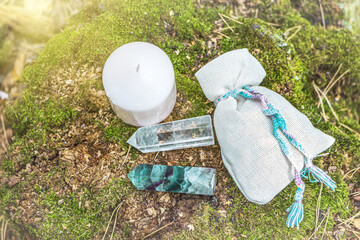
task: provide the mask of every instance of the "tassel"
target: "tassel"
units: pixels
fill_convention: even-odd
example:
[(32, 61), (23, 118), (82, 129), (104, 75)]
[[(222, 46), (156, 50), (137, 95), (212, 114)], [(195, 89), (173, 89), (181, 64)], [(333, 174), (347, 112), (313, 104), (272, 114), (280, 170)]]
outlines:
[(326, 185), (326, 186), (334, 191), (336, 187), (336, 182), (331, 179), (325, 172), (316, 166), (312, 164), (312, 163), (311, 159), (307, 165), (306, 163), (306, 167), (302, 170), (301, 175), (303, 177), (307, 179), (311, 182), (317, 182), (319, 181)]
[(302, 187), (304, 188), (298, 188), (295, 195), (295, 202), (286, 210), (289, 214), (288, 213), (287, 223), (286, 221), (287, 227), (295, 228), (293, 227), (296, 226), (298, 230), (299, 229), (299, 225), (302, 221), (304, 217), (304, 213), (302, 201), (303, 197), (303, 193), (305, 189), (305, 186)]
[(240, 95), (248, 99), (255, 99), (261, 101), (262, 110), (264, 114), (272, 119), (274, 125), (273, 132), (274, 136), (278, 141), (283, 152), (290, 162), (294, 165), (294, 158), (287, 144), (277, 132), (279, 127), (284, 134), (293, 146), (305, 156), (304, 160), (306, 165), (306, 167), (299, 173), (298, 169), (294, 169), (295, 184), (298, 186), (295, 196), (295, 202), (287, 209), (288, 215), (286, 225), (293, 228), (295, 225), (299, 230), (299, 225), (304, 217), (304, 210), (302, 202), (305, 189), (305, 185), (301, 178), (302, 177), (309, 179), (311, 183), (320, 181), (333, 190), (336, 188), (336, 183), (323, 171), (319, 168), (313, 165), (311, 157), (309, 158), (305, 150), (292, 134), (287, 131), (286, 123), (280, 112), (269, 102), (265, 95), (254, 91), (249, 86), (244, 86), (242, 90), (231, 92), (227, 97), (232, 96), (235, 98)]

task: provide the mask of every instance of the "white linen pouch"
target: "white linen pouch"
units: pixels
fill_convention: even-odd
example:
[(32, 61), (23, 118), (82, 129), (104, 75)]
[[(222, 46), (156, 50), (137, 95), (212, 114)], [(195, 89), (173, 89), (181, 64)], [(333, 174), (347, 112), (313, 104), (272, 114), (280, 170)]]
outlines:
[[(298, 186), (298, 191), (294, 203), (302, 203), (302, 196), (305, 186), (302, 181), (300, 175), (312, 177), (324, 182), (329, 187), (334, 189), (336, 185), (326, 174), (312, 164), (312, 158), (329, 148), (335, 142), (334, 138), (315, 128), (306, 116), (300, 112), (283, 97), (267, 88), (258, 86), (262, 81), (266, 74), (260, 63), (245, 49), (239, 49), (223, 54), (202, 67), (195, 75), (199, 82), (204, 93), (209, 100), (217, 104), (214, 116), (214, 125), (218, 141), (221, 148), (223, 162), (239, 189), (249, 201), (259, 204), (265, 204), (269, 202), (296, 177), (295, 182)], [(303, 213), (302, 204), (295, 210), (293, 218), (288, 222), (288, 226), (298, 226), (302, 219)], [(279, 123), (279, 127), (274, 129), (274, 125)], [(248, 88), (243, 86), (252, 86)]]

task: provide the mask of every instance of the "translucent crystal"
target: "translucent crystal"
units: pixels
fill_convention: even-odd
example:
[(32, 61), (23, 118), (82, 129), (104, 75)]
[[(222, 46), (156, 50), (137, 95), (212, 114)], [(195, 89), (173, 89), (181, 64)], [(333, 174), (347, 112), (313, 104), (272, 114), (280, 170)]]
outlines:
[(214, 144), (214, 137), (211, 118), (209, 115), (204, 116), (181, 120), (150, 126), (140, 128), (129, 138), (128, 143), (139, 150), (144, 153), (180, 149), (192, 147), (198, 147), (212, 145)]
[(158, 165), (140, 164), (128, 174), (128, 177), (138, 190), (151, 190), (169, 192), (182, 193), (206, 195), (214, 195), (216, 180), (216, 170), (211, 168), (193, 167), (172, 166)]

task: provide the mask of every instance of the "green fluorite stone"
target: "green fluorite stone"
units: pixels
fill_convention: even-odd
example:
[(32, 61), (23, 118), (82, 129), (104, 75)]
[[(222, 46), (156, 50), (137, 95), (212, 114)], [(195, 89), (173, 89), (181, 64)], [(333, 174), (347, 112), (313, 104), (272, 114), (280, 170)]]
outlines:
[(214, 195), (214, 193), (216, 182), (216, 170), (211, 168), (193, 167), (172, 166), (160, 165), (140, 164), (128, 174), (128, 177), (138, 190), (151, 190), (169, 192), (182, 193), (206, 195)]

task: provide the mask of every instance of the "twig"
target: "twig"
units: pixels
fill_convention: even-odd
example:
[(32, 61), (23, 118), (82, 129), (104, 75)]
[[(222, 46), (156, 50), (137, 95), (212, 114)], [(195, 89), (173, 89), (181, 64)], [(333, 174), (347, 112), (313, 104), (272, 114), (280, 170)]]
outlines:
[(341, 223), (336, 226), (338, 226), (342, 224), (344, 224), (347, 228), (347, 230), (353, 232), (357, 238), (357, 240), (360, 236), (360, 232), (358, 232), (352, 229), (350, 225), (348, 224), (352, 224), (355, 222), (353, 222), (360, 212), (359, 213), (352, 217), (346, 220), (340, 219), (339, 220)]
[[(321, 100), (320, 103), (322, 110), (322, 114), (325, 122), (327, 122), (327, 118), (328, 118), (326, 115), (324, 108), (323, 103)], [(315, 83), (314, 81), (313, 84), (313, 85), (316, 92), (319, 98), (320, 100), (321, 98), (320, 94), (319, 89)]]
[[(313, 82), (314, 87), (318, 94), (320, 100), (320, 104), (322, 108), (323, 113), (324, 113), (324, 109), (322, 99), (324, 99), (324, 97), (326, 101), (337, 121), (340, 122), (339, 118), (338, 117), (329, 100), (324, 92), (322, 92), (320, 88)], [(325, 119), (325, 123), (327, 120), (328, 119)], [(319, 94), (319, 93), (322, 95), (321, 97)]]
[(3, 240), (4, 240), (3, 233), (3, 229), (1, 227), (0, 232), (0, 236), (1, 238), (0, 239)]
[(115, 212), (117, 212), (117, 211), (121, 206), (123, 202), (123, 201), (113, 210), (115, 211), (113, 211), (108, 223), (106, 230), (102, 239), (103, 240), (104, 240), (110, 225), (112, 219)]
[(353, 234), (354, 232), (354, 234), (357, 238), (358, 240), (360, 237), (360, 232), (356, 231), (352, 229), (346, 229), (352, 232)]
[[(4, 240), (6, 239), (6, 235), (8, 223), (8, 220), (6, 220), (4, 229), (2, 229), (4, 238)], [(4, 220), (5, 222), (5, 219)]]
[[(338, 122), (340, 122), (337, 116), (337, 115), (331, 105), (326, 95), (335, 84), (346, 74), (350, 71), (349, 69), (347, 70), (334, 80), (336, 75), (337, 75), (340, 70), (342, 66), (342, 64), (341, 63), (338, 69), (323, 92), (321, 91), (319, 87), (318, 88), (314, 82), (313, 83), (314, 87), (318, 89), (316, 90), (323, 96), (319, 96), (319, 102), (317, 106), (318, 108), (320, 104), (324, 113), (323, 104), (323, 99), (325, 98), (333, 114)], [(326, 123), (327, 120), (328, 119), (324, 119)], [(360, 137), (360, 133), (358, 136)]]
[[(325, 234), (327, 225), (329, 218), (330, 214), (327, 215), (327, 220), (326, 220), (323, 232), (321, 239), (322, 240)], [(328, 209), (330, 209), (329, 207)]]
[(129, 146), (126, 157), (125, 158), (122, 164), (121, 163), (121, 167), (122, 167), (124, 163), (125, 163), (128, 158), (130, 151), (130, 150), (132, 146), (130, 144)]
[(338, 77), (328, 88), (328, 90), (327, 88), (324, 92), (325, 96), (329, 91), (342, 77), (349, 72), (350, 72), (350, 69), (347, 70)]
[[(116, 212), (114, 223), (112, 233), (110, 237), (110, 240), (112, 240), (116, 225), (118, 213), (120, 208), (119, 206)], [(121, 202), (119, 205), (120, 205), (123, 203)]]
[(230, 37), (220, 32), (217, 33), (224, 37), (228, 39), (230, 39)]
[[(0, 228), (0, 239), (3, 240), (3, 230), (4, 229)], [(0, 216), (0, 221), (4, 220), (3, 219), (3, 216)]]
[(229, 28), (233, 33), (234, 31), (232, 27), (230, 27), (230, 26), (224, 18), (222, 14), (218, 13), (218, 14), (220, 17)]
[(299, 25), (297, 26), (295, 26), (288, 29), (284, 32), (286, 34), (293, 30), (298, 28), (302, 26)]
[(326, 218), (329, 213), (330, 209), (329, 207), (328, 210), (322, 221), (321, 221), (319, 225), (308, 239), (309, 240), (313, 237), (314, 233), (316, 233), (319, 228), (320, 228), (322, 224), (325, 219), (325, 216)]
[(157, 157), (159, 153), (159, 151), (158, 151), (155, 156), (153, 160), (154, 163), (155, 161), (155, 160)]
[(239, 24), (243, 24), (243, 23), (233, 18), (223, 14), (219, 13), (220, 16), (221, 14), (221, 16), (230, 20), (234, 22)]
[(343, 134), (345, 134), (345, 132), (343, 131), (338, 127), (334, 124), (333, 125), (337, 130)]
[[(226, 30), (231, 28), (228, 27), (222, 27), (218, 30), (222, 31), (220, 30)], [(215, 31), (216, 31), (216, 30), (215, 29)], [(210, 102), (210, 101), (209, 100), (209, 102)]]
[[(338, 68), (336, 72), (333, 76), (329, 83), (325, 88), (324, 92), (327, 92), (328, 90), (329, 85), (332, 83), (340, 70), (343, 64), (341, 63)], [(318, 108), (320, 105), (320, 101), (322, 101), (322, 98), (320, 98), (320, 100), (318, 104), (317, 105)]]
[[(303, 26), (297, 26), (291, 29), (290, 30), (297, 28), (295, 32), (288, 38), (286, 39), (286, 43), (287, 42), (297, 34), (302, 27)], [(288, 32), (289, 30), (285, 31)]]
[(280, 24), (279, 24), (268, 22), (264, 22), (268, 25), (273, 26), (277, 26), (278, 27), (282, 25)]
[(324, 91), (325, 92), (329, 91), (328, 90), (328, 88), (332, 83), (335, 79), (340, 70), (341, 70), (343, 63), (341, 63), (338, 68), (334, 75), (333, 76), (329, 83), (326, 87)]
[(8, 141), (8, 137), (6, 131), (5, 125), (3, 117), (3, 115), (1, 115), (1, 121), (4, 134), (6, 143), (7, 143), (7, 147), (8, 146), (10, 145)]
[(322, 92), (320, 88), (316, 86), (318, 89), (319, 93), (321, 93), (323, 99), (324, 97), (326, 101), (332, 112), (332, 113), (335, 117), (338, 122), (340, 122), (338, 117), (334, 109), (333, 109), (331, 104), (329, 100), (324, 92)]
[(347, 172), (344, 176), (342, 180), (344, 180), (347, 176), (348, 174), (353, 173), (350, 178), (352, 178), (357, 171), (360, 170), (360, 167), (356, 168), (355, 168)]
[(259, 17), (258, 16), (258, 8), (256, 8), (255, 15), (254, 19), (255, 18)]
[[(353, 192), (355, 193), (350, 193), (351, 196), (359, 196), (360, 194), (360, 192)], [(360, 168), (359, 167), (359, 169), (360, 169)]]
[(214, 31), (214, 33), (217, 33), (227, 38), (228, 39), (230, 39), (230, 37), (218, 31)]
[(324, 29), (325, 31), (326, 29), (325, 22), (323, 9), (322, 4), (322, 3), (323, 2), (319, 1), (320, 8), (322, 20), (323, 25)]
[(163, 229), (172, 224), (176, 222), (171, 222), (167, 224), (155, 231), (145, 236), (142, 240), (143, 240), (149, 237)]
[(353, 223), (354, 219), (358, 217), (359, 215), (360, 217), (360, 212), (358, 212), (358, 213), (346, 220), (339, 219), (340, 222), (342, 222), (337, 225), (339, 225), (344, 224), (348, 226), (349, 228), (350, 226), (348, 224), (348, 223), (351, 224)]
[(348, 126), (344, 124), (340, 123), (340, 127), (341, 126), (347, 129), (352, 132), (360, 138), (360, 133), (354, 130)]
[[(321, 196), (323, 188), (323, 183), (321, 183), (321, 186), (318, 198), (316, 209), (316, 221), (315, 228), (317, 228), (318, 221), (319, 217), (320, 209)], [(314, 237), (315, 238), (316, 236), (316, 231)]]

